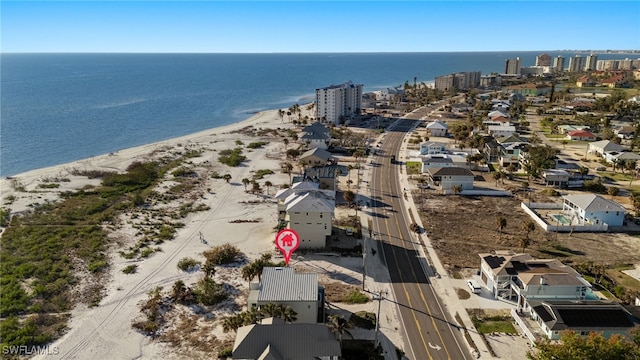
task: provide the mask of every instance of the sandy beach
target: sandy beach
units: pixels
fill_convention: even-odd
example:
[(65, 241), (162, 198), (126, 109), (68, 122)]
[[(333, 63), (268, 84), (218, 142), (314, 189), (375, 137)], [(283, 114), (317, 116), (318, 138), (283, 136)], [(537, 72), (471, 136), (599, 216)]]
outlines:
[[(101, 179), (89, 179), (85, 176), (72, 175), (78, 170), (106, 170), (123, 172), (132, 162), (153, 160), (169, 151), (200, 150), (202, 155), (192, 159), (192, 167), (200, 174), (230, 174), (232, 178), (228, 183), (223, 179), (204, 178), (195, 202), (208, 206), (208, 210), (190, 213), (183, 221), (185, 226), (178, 231), (174, 239), (161, 245), (161, 250), (140, 261), (126, 259), (118, 255), (119, 250), (136, 241), (136, 230), (130, 226), (132, 214), (126, 214), (110, 237), (117, 239), (111, 247), (105, 297), (96, 308), (81, 304), (73, 310), (68, 332), (50, 346), (56, 353), (42, 358), (108, 359), (209, 358), (211, 354), (199, 353), (196, 349), (188, 354), (154, 341), (131, 328), (131, 324), (140, 314), (139, 304), (154, 287), (162, 286), (168, 291), (176, 280), (183, 280), (188, 286), (203, 277), (201, 271), (189, 273), (178, 270), (176, 263), (185, 256), (202, 260), (202, 252), (214, 246), (226, 243), (234, 243), (250, 260), (262, 253), (274, 251), (273, 240), (277, 211), (269, 195), (273, 195), (280, 185), (289, 182), (289, 176), (280, 171), (280, 164), (285, 159), (283, 139), (272, 135), (256, 136), (238, 130), (250, 128), (256, 129), (295, 129), (286, 117), (280, 119), (277, 109), (258, 113), (246, 120), (235, 124), (208, 130), (182, 137), (102, 155), (66, 164), (31, 171), (1, 180), (3, 205), (16, 214), (29, 209), (34, 205), (58, 200), (61, 192), (99, 184)], [(256, 141), (268, 141), (267, 145), (259, 149), (243, 149), (247, 160), (239, 167), (230, 167), (218, 162), (218, 151), (232, 149), (241, 142), (245, 145)], [(258, 181), (264, 190), (260, 197), (247, 192), (240, 179), (252, 177), (252, 172), (261, 169), (271, 169), (276, 172)], [(240, 277), (238, 269), (223, 269), (216, 272), (216, 279), (230, 284), (243, 293), (249, 284)], [(235, 333), (223, 333), (216, 318), (204, 327), (210, 330), (211, 344), (232, 343)], [(64, 178), (57, 189), (40, 188), (38, 184), (54, 182)], [(123, 274), (122, 269), (131, 264), (139, 265), (135, 274)], [(172, 183), (169, 175), (157, 188), (165, 188)], [(246, 296), (239, 294), (237, 307), (246, 302)], [(269, 190), (263, 186), (266, 180), (274, 184)], [(255, 222), (235, 223), (229, 221), (247, 219)], [(311, 115), (304, 109), (302, 115)], [(294, 146), (293, 139), (288, 147)]]

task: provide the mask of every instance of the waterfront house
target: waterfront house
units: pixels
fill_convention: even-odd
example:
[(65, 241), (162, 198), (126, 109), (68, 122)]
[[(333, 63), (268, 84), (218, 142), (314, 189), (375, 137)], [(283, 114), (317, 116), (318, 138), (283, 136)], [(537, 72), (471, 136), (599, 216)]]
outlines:
[(265, 319), (259, 324), (252, 324), (238, 328), (232, 351), (232, 359), (237, 360), (274, 360), (285, 359), (308, 360), (339, 360), (342, 355), (340, 343), (333, 332), (325, 324), (286, 324), (274, 318)]
[(302, 134), (300, 137), (300, 141), (303, 145), (309, 148), (314, 148), (327, 149), (330, 143), (331, 139), (330, 132), (328, 128), (323, 124), (319, 122), (314, 123), (302, 129)]
[(446, 143), (441, 142), (429, 141), (425, 141), (427, 142), (422, 142), (420, 145), (420, 154), (423, 155), (430, 155), (446, 153)]
[(606, 199), (598, 195), (590, 194), (577, 194), (573, 195), (563, 195), (563, 213), (568, 214), (564, 217), (577, 217), (580, 221), (591, 224), (606, 224), (609, 226), (622, 226), (623, 224), (626, 209), (616, 202), (612, 200)]
[(304, 181), (312, 181), (318, 183), (320, 189), (326, 189), (335, 191), (337, 188), (336, 184), (337, 180), (337, 172), (339, 168), (338, 165), (329, 165), (325, 166), (318, 166), (305, 169), (302, 177)]
[(297, 313), (295, 323), (310, 323), (308, 324), (322, 323), (324, 316), (323, 312), (324, 306), (324, 288), (318, 285), (318, 275), (315, 273), (310, 273), (296, 272), (294, 268), (290, 267), (265, 267), (262, 272), (259, 283), (254, 281), (250, 285), (250, 291), (247, 303), (249, 308), (259, 308), (269, 303), (279, 304), (290, 308)]
[(329, 165), (335, 163), (336, 159), (327, 151), (321, 148), (313, 148), (303, 153), (299, 158), (300, 162), (304, 162), (308, 166), (312, 167)]
[(567, 171), (559, 169), (547, 169), (542, 171), (542, 177), (544, 181), (546, 186), (550, 186), (560, 188), (566, 188), (571, 177)]

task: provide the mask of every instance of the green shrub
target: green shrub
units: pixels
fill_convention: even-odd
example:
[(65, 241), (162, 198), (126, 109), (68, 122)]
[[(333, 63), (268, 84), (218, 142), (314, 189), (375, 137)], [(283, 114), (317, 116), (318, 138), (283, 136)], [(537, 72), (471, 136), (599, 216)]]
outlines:
[(139, 258), (146, 258), (150, 256), (155, 252), (154, 249), (147, 247), (140, 252)]
[(368, 296), (365, 294), (357, 290), (355, 290), (350, 293), (344, 298), (343, 302), (350, 304), (361, 304), (366, 303), (370, 300)]
[(0, 208), (0, 226), (5, 227), (9, 225), (10, 220), (10, 216), (11, 210), (8, 208)]
[(222, 245), (216, 246), (204, 252), (203, 254), (207, 260), (216, 265), (220, 265), (233, 263), (241, 260), (245, 255), (236, 247), (228, 243)]
[(195, 292), (198, 302), (206, 306), (209, 306), (217, 304), (226, 299), (228, 295), (221, 284), (217, 284), (214, 280), (208, 277), (206, 277), (198, 282)]
[(175, 177), (197, 177), (197, 173), (194, 170), (187, 167), (182, 166), (171, 172), (171, 174)]
[(270, 142), (262, 141), (260, 142), (252, 142), (246, 146), (248, 147), (246, 148), (255, 149), (260, 148), (269, 143)]
[(233, 167), (237, 166), (247, 159), (242, 153), (242, 148), (237, 148), (233, 150), (227, 150), (220, 151), (220, 155), (218, 159), (220, 163)]
[(132, 274), (137, 272), (138, 265), (137, 264), (133, 264), (125, 267), (122, 271), (123, 273), (128, 274)]
[(181, 270), (186, 272), (190, 272), (195, 270), (197, 266), (198, 267), (202, 264), (198, 261), (194, 259), (189, 257), (185, 257), (178, 261), (177, 267)]
[(49, 189), (59, 188), (60, 185), (56, 183), (48, 183), (44, 184), (40, 184), (39, 183), (38, 188)]
[(221, 349), (218, 355), (218, 358), (221, 359), (225, 359), (232, 356), (232, 351), (234, 350), (230, 347), (225, 348)]
[(103, 260), (92, 261), (88, 266), (88, 270), (93, 273), (99, 272), (105, 269), (109, 266), (107, 262)]
[(269, 169), (259, 169), (261, 170), (257, 170), (253, 177), (255, 180), (262, 179), (266, 175), (274, 174), (274, 171), (273, 171)]
[(160, 230), (158, 234), (158, 238), (164, 240), (171, 240), (173, 239), (176, 232), (176, 231), (172, 226), (164, 225), (163, 225)]

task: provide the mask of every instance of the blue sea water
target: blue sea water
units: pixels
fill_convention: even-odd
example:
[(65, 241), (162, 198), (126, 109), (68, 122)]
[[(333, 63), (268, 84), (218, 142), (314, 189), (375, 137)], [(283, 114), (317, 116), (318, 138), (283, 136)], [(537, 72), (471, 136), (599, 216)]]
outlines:
[[(506, 59), (521, 56), (523, 66), (532, 66), (539, 52), (484, 52), (480, 53), (422, 53), (208, 54), (0, 54), (0, 176), (8, 176), (34, 169), (55, 165), (180, 136), (246, 119), (255, 111), (288, 107), (295, 103), (313, 102), (316, 88), (342, 83), (348, 80), (364, 84), (364, 92), (400, 85), (406, 81), (431, 82), (438, 76), (460, 71), (503, 72)], [(546, 52), (552, 56), (563, 55), (568, 59), (575, 53)], [(625, 55), (599, 55), (599, 59), (621, 58)]]

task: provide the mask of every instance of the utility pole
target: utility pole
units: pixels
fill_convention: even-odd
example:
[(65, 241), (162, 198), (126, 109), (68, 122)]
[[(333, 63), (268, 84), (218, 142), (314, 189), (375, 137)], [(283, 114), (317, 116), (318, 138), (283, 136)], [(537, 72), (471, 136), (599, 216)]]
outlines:
[(373, 299), (378, 301), (378, 306), (376, 318), (375, 336), (374, 339), (374, 348), (377, 348), (378, 344), (378, 335), (380, 324), (380, 316), (381, 302), (383, 299), (383, 294), (387, 296), (387, 291), (383, 290), (379, 290), (377, 296)]

